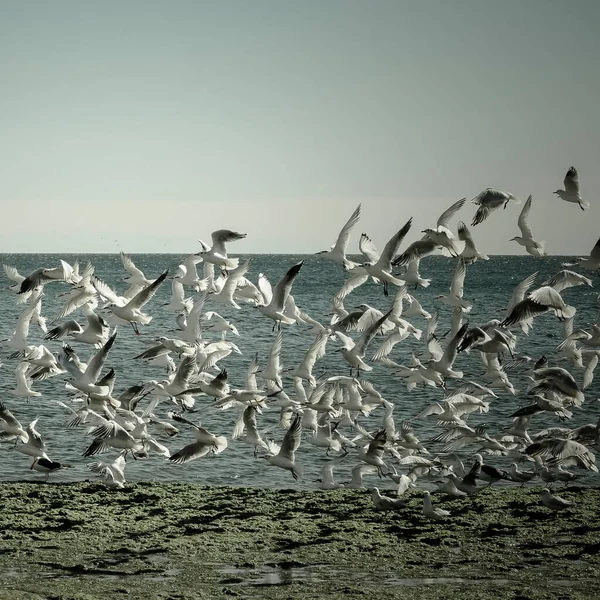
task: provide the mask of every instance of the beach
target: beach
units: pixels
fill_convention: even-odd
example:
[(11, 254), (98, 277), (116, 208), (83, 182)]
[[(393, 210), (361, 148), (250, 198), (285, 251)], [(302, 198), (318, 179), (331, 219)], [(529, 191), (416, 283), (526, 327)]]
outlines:
[(422, 516), (422, 493), (414, 491), (405, 495), (409, 506), (392, 514), (375, 511), (368, 489), (352, 489), (304, 491), (247, 487), (210, 487), (188, 483), (128, 483), (124, 489), (114, 490), (94, 481), (72, 483), (43, 483), (21, 482), (0, 484), (0, 570), (2, 574), (1, 599), (182, 598), (338, 598), (382, 595), (388, 598), (591, 598), (600, 595), (597, 573), (600, 566), (600, 488), (575, 487), (553, 491), (575, 504), (556, 515), (540, 503), (540, 487), (488, 489), (471, 498), (450, 500), (434, 493), (434, 503), (452, 512), (444, 521), (431, 521)]

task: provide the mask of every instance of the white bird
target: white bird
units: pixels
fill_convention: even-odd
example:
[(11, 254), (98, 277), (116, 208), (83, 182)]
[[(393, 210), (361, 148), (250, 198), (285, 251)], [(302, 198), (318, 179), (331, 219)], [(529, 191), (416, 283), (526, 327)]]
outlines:
[(210, 454), (217, 455), (223, 452), (227, 447), (227, 439), (223, 436), (217, 436), (210, 433), (202, 427), (193, 423), (177, 413), (169, 413), (169, 416), (176, 421), (188, 424), (194, 428), (196, 440), (169, 457), (170, 461), (176, 464), (183, 464)]
[(527, 219), (531, 210), (532, 200), (532, 196), (530, 195), (524, 205), (518, 219), (518, 226), (521, 232), (521, 236), (515, 236), (510, 241), (515, 241), (526, 249), (527, 253), (533, 256), (545, 256), (545, 241), (536, 241), (533, 237), (533, 233)]
[(236, 267), (229, 271), (228, 275), (223, 285), (219, 291), (209, 296), (211, 300), (220, 304), (231, 306), (236, 309), (240, 309), (241, 308), (234, 299), (234, 295), (237, 289), (239, 283), (249, 269), (250, 259), (247, 259)]
[(510, 193), (488, 187), (470, 201), (479, 206), (471, 224), (472, 226), (476, 226), (486, 220), (492, 212), (503, 206), (505, 208), (510, 200), (517, 204), (520, 204), (520, 200)]
[(208, 248), (208, 246), (202, 242), (203, 250), (198, 253), (206, 263), (211, 263), (225, 269), (235, 269), (238, 265), (240, 259), (234, 258), (229, 258), (226, 249), (225, 244), (229, 242), (236, 241), (246, 238), (246, 234), (236, 232), (229, 230), (223, 229), (212, 232), (211, 236), (212, 242), (212, 247)]
[(321, 477), (318, 481), (320, 489), (337, 489), (346, 487), (344, 483), (339, 483), (335, 482), (333, 472), (334, 468), (342, 462), (347, 457), (347, 451), (345, 453), (335, 458), (324, 463), (321, 469)]
[(406, 502), (400, 498), (394, 499), (384, 495), (382, 495), (377, 487), (373, 487), (371, 491), (372, 491), (372, 499), (375, 509), (381, 511), (394, 511), (406, 507)]
[(106, 486), (114, 488), (124, 488), (125, 478), (124, 471), (126, 464), (125, 456), (122, 452), (112, 463), (99, 462), (88, 464), (88, 468), (99, 475)]
[(465, 247), (461, 254), (461, 256), (467, 264), (475, 263), (478, 259), (485, 260), (489, 260), (489, 256), (480, 252), (477, 248), (471, 234), (469, 229), (463, 221), (458, 222), (458, 240), (465, 242)]
[[(391, 283), (400, 288), (405, 282), (399, 279), (392, 274), (392, 261), (397, 252), (399, 247), (412, 225), (412, 217), (386, 244), (381, 254), (375, 261), (371, 260), (361, 265), (367, 272), (372, 277), (383, 283), (384, 295), (388, 296), (388, 285)], [(368, 237), (364, 233), (360, 239)], [(373, 260), (377, 256), (372, 256)]]
[(575, 262), (571, 263), (563, 263), (563, 266), (571, 267), (572, 266), (578, 266), (585, 269), (592, 270), (596, 270), (600, 269), (600, 237), (596, 242), (590, 253), (588, 257), (580, 257), (575, 259)]
[(158, 288), (167, 277), (169, 271), (164, 271), (156, 280), (142, 289), (132, 298), (125, 304), (104, 284), (100, 280), (96, 279), (94, 284), (99, 293), (111, 302), (107, 307), (111, 310), (114, 315), (123, 321), (130, 323), (137, 336), (140, 334), (138, 323), (145, 325), (151, 321), (152, 317), (141, 312), (142, 307), (155, 295)]
[(84, 329), (77, 321), (69, 320), (60, 325), (49, 330), (44, 338), (46, 340), (55, 340), (68, 336), (80, 342), (93, 345), (100, 347), (108, 339), (110, 331), (110, 326), (102, 316), (96, 314), (88, 304), (83, 305), (83, 311), (87, 319), (87, 324)]
[(553, 495), (547, 487), (542, 490), (542, 501), (545, 506), (553, 511), (559, 511), (567, 508), (573, 505), (573, 502), (564, 499), (558, 496)]
[(543, 286), (530, 293), (521, 301), (514, 305), (510, 313), (500, 324), (501, 327), (509, 327), (530, 320), (534, 317), (549, 311), (553, 312), (559, 319), (566, 319), (572, 317), (576, 312), (576, 308), (566, 304), (559, 293), (553, 288), (549, 286)]
[(247, 405), (240, 414), (235, 424), (234, 430), (232, 435), (232, 439), (236, 439), (251, 445), (254, 450), (254, 456), (256, 459), (258, 447), (268, 450), (268, 445), (263, 439), (258, 431), (256, 416), (257, 409), (251, 405)]
[[(35, 428), (39, 419), (35, 418), (27, 427), (26, 430), (27, 438), (25, 442), (15, 446), (16, 450), (33, 458), (43, 458), (47, 460), (50, 460), (46, 452), (47, 448), (43, 438)], [(17, 441), (24, 439), (21, 436)]]
[(347, 259), (346, 253), (351, 231), (358, 221), (360, 217), (361, 205), (359, 204), (340, 232), (336, 241), (329, 250), (317, 252), (317, 254), (328, 260), (332, 261), (343, 266), (346, 271), (359, 265)]
[[(26, 278), (18, 272), (16, 267), (5, 264), (3, 266), (5, 273), (10, 280), (15, 283), (8, 288), (16, 294), (18, 294), (20, 290), (21, 284)], [(23, 293), (19, 298), (19, 303), (24, 303), (30, 296), (33, 290)]]
[(578, 173), (575, 167), (571, 166), (568, 170), (563, 181), (565, 189), (563, 190), (560, 189), (555, 191), (554, 194), (558, 195), (562, 200), (573, 203), (577, 203), (582, 211), (590, 207), (590, 203), (582, 199), (580, 195), (580, 189)]
[(148, 280), (140, 269), (136, 267), (131, 257), (122, 251), (121, 250), (120, 255), (123, 266), (128, 273), (128, 274), (124, 279), (128, 282), (130, 286), (134, 286), (140, 288), (151, 284), (155, 280)]
[(305, 354), (300, 365), (295, 370), (291, 371), (290, 375), (295, 378), (308, 381), (311, 386), (316, 387), (317, 383), (312, 373), (316, 361), (322, 358), (325, 354), (326, 345), (329, 338), (328, 332), (327, 330), (323, 330), (317, 333), (313, 342)]
[(0, 401), (0, 425), (4, 431), (0, 435), (0, 439), (14, 439), (18, 443), (19, 440), (25, 443), (28, 441), (29, 436), (27, 432), (4, 403)]
[(451, 514), (449, 511), (433, 506), (429, 492), (425, 490), (424, 494), (423, 505), (423, 513), (428, 519), (437, 520), (441, 520), (443, 519)]
[(451, 283), (449, 293), (448, 295), (440, 295), (435, 298), (454, 308), (458, 307), (465, 312), (469, 312), (473, 305), (470, 301), (463, 299), (464, 282), (466, 275), (466, 264), (463, 258), (459, 257), (457, 260), (456, 266)]
[(74, 273), (73, 268), (69, 264), (62, 260), (60, 260), (61, 266), (54, 268), (38, 268), (22, 280), (18, 294), (23, 294), (32, 290), (37, 287), (42, 286), (51, 281), (65, 281), (72, 282)]
[(29, 367), (29, 362), (21, 362), (15, 371), (17, 383), (17, 387), (13, 390), (10, 390), (10, 393), (18, 397), (25, 398), (29, 401), (33, 397), (39, 397), (43, 395), (40, 392), (36, 391), (31, 388), (31, 381), (26, 374)]
[(102, 385), (97, 385), (98, 380), (108, 354), (114, 343), (117, 335), (116, 330), (105, 344), (94, 355), (84, 370), (77, 364), (73, 350), (68, 345), (64, 345), (58, 357), (58, 362), (72, 377), (69, 383), (75, 388), (85, 393), (107, 398), (110, 394), (110, 390), (108, 386)]
[(258, 310), (264, 315), (275, 321), (274, 325), (281, 326), (281, 323), (289, 324), (293, 324), (295, 320), (285, 315), (284, 311), (287, 300), (292, 288), (293, 283), (303, 264), (302, 260), (289, 269), (276, 285), (274, 289), (271, 289), (271, 285), (263, 274), (259, 274), (258, 286), (262, 295), (262, 299), (261, 303), (257, 305)]
[(360, 370), (367, 371), (371, 371), (372, 367), (364, 362), (363, 358), (370, 343), (385, 322), (388, 318), (392, 311), (390, 310), (366, 329), (359, 340), (355, 342), (348, 336), (339, 332), (335, 334), (344, 346), (338, 350), (351, 368), (350, 376), (355, 368), (358, 375)]
[(27, 350), (28, 346), (27, 339), (29, 335), (29, 330), (31, 321), (36, 308), (36, 304), (41, 301), (41, 296), (36, 299), (34, 294), (31, 299), (33, 304), (24, 309), (19, 316), (15, 330), (10, 337), (4, 340), (0, 340), (0, 346), (5, 346), (20, 352)]
[(269, 448), (267, 454), (263, 457), (272, 465), (290, 471), (294, 479), (297, 480), (302, 477), (302, 468), (296, 461), (295, 454), (301, 443), (301, 436), (302, 430), (301, 415), (297, 413), (294, 417), (289, 428), (284, 437), (280, 447), (271, 440), (267, 442)]
[(593, 287), (593, 283), (592, 280), (580, 274), (573, 271), (564, 269), (558, 272), (553, 276), (544, 282), (543, 285), (547, 285), (553, 287), (556, 291), (560, 292), (571, 287), (582, 285)]

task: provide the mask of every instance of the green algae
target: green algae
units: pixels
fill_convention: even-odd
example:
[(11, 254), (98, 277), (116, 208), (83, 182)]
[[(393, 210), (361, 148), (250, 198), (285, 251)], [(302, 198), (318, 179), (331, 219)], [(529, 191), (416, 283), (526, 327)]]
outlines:
[(427, 521), (421, 513), (422, 495), (417, 492), (407, 495), (408, 507), (394, 514), (375, 512), (367, 490), (296, 491), (235, 487), (208, 487), (185, 483), (138, 483), (113, 491), (97, 483), (46, 484), (0, 483), (0, 570), (3, 582), (0, 598), (90, 598), (126, 596), (130, 598), (213, 598), (217, 597), (280, 598), (348, 597), (381, 594), (394, 598), (590, 598), (600, 592), (596, 577), (600, 563), (600, 489), (593, 488), (562, 489), (560, 495), (576, 503), (556, 516), (540, 503), (540, 488), (486, 490), (474, 498), (442, 502), (453, 515), (444, 521)]

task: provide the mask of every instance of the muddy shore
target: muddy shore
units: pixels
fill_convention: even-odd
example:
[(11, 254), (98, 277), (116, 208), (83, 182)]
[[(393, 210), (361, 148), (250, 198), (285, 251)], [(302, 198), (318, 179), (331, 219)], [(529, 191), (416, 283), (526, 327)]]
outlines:
[(407, 494), (408, 506), (397, 513), (385, 514), (375, 511), (368, 490), (301, 491), (235, 487), (209, 487), (185, 483), (131, 483), (122, 490), (112, 490), (97, 482), (47, 483), (0, 483), (0, 599), (179, 598), (335, 598), (379, 596), (390, 598), (588, 598), (600, 596), (600, 488), (562, 488), (559, 495), (576, 503), (556, 516), (541, 504), (539, 487), (520, 489), (491, 489), (465, 500), (446, 500), (435, 494), (433, 501), (453, 513), (446, 520), (433, 522), (422, 516), (422, 492)]

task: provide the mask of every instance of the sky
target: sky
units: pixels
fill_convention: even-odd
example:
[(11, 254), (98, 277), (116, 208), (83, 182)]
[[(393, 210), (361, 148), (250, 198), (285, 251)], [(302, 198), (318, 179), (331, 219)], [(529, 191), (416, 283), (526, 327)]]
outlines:
[[(213, 230), (224, 228), (246, 233), (248, 238), (230, 245), (230, 253), (309, 253), (328, 248), (356, 206), (362, 202), (362, 216), (351, 237), (349, 252), (357, 253), (360, 233), (367, 233), (379, 248), (412, 216), (414, 224), (406, 242), (418, 238), (452, 202), (492, 186), (533, 202), (530, 220), (535, 238), (546, 241), (548, 254), (588, 254), (600, 234), (600, 45), (598, 0), (389, 0), (153, 1), (0, 1), (0, 202), (3, 212), (0, 252), (196, 252)], [(480, 250), (489, 254), (525, 253), (514, 241), (520, 206), (509, 206), (471, 230)], [(554, 197), (570, 165), (578, 168), (582, 196), (592, 204), (588, 212)], [(457, 216), (469, 225), (476, 207), (468, 202)]]

